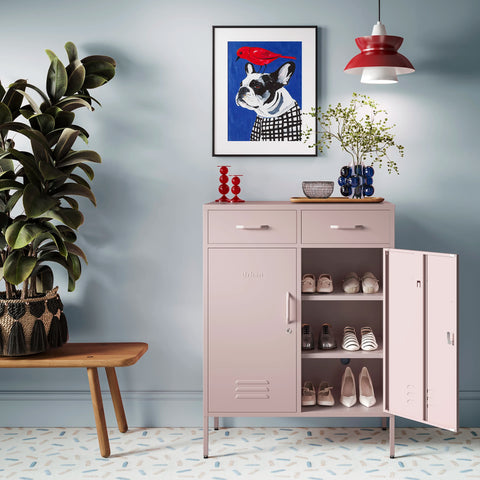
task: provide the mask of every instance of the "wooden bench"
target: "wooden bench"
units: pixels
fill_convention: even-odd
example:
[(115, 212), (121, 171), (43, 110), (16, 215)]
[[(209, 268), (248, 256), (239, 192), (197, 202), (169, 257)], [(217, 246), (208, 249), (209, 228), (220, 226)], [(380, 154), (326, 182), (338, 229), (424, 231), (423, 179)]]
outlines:
[(61, 347), (47, 352), (25, 357), (0, 357), (0, 368), (86, 368), (88, 377), (101, 456), (110, 457), (110, 447), (97, 368), (105, 368), (119, 430), (123, 433), (127, 431), (128, 427), (118, 384), (115, 367), (123, 367), (135, 364), (148, 349), (148, 344), (144, 343), (67, 343)]

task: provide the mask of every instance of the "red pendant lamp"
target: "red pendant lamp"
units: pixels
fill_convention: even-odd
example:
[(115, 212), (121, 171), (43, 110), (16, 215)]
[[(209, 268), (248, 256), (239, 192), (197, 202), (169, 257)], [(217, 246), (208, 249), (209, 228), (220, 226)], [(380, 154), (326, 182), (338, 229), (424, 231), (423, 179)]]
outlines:
[(380, 0), (378, 0), (378, 22), (373, 26), (372, 35), (356, 38), (355, 41), (361, 52), (349, 61), (344, 70), (346, 73), (361, 75), (361, 83), (380, 84), (389, 84), (398, 82), (398, 75), (412, 73), (416, 70), (406, 57), (397, 52), (403, 41), (403, 37), (387, 35), (385, 27), (380, 20)]

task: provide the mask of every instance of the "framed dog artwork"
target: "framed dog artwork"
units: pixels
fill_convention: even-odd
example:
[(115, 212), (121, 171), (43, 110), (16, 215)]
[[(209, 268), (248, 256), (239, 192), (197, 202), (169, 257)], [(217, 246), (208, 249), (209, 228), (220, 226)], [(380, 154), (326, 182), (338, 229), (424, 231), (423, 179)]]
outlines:
[(317, 26), (290, 26), (213, 26), (213, 156), (316, 156), (316, 149), (309, 147), (302, 137), (302, 132), (309, 128), (315, 128), (315, 118), (304, 114), (316, 107), (316, 58)]

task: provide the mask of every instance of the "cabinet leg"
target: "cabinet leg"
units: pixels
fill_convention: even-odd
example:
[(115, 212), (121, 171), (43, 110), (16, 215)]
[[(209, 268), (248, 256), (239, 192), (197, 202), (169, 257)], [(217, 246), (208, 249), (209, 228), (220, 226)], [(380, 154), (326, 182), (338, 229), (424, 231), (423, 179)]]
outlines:
[(387, 428), (387, 417), (382, 417), (382, 430), (386, 430)]
[(219, 417), (214, 417), (214, 430), (219, 430)]
[(389, 433), (390, 453), (390, 458), (394, 458), (395, 456), (395, 416), (391, 415), (389, 421)]
[(95, 420), (100, 451), (102, 457), (106, 458), (110, 456), (110, 449), (108, 435), (105, 418), (102, 398), (98, 374), (97, 368), (89, 367), (87, 371)]
[(209, 422), (209, 418), (208, 416), (204, 416), (203, 429), (203, 454), (204, 458), (208, 458), (208, 436)]
[(127, 422), (124, 409), (117, 378), (114, 366), (105, 368), (113, 404), (118, 426), (120, 432), (123, 433), (127, 432), (128, 428)]

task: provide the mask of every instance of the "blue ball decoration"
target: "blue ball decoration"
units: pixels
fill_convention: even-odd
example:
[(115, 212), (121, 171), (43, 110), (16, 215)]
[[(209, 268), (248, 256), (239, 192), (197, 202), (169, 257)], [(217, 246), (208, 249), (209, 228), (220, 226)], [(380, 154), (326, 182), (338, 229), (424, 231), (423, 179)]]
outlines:
[(349, 197), (352, 193), (352, 189), (350, 185), (342, 185), (340, 189), (342, 196)]
[(372, 196), (374, 192), (374, 187), (371, 185), (363, 185), (363, 194), (368, 197)]
[(352, 171), (351, 167), (347, 166), (343, 166), (340, 171), (340, 175), (345, 178), (351, 177)]
[(371, 166), (367, 166), (363, 167), (363, 176), (368, 177), (373, 177), (374, 173), (374, 168)]
[(341, 176), (338, 179), (338, 184), (339, 186), (343, 186), (347, 184), (347, 179), (345, 177)]
[(347, 179), (347, 182), (350, 186), (355, 187), (359, 186), (361, 183), (361, 177), (360, 177), (356, 175)]

